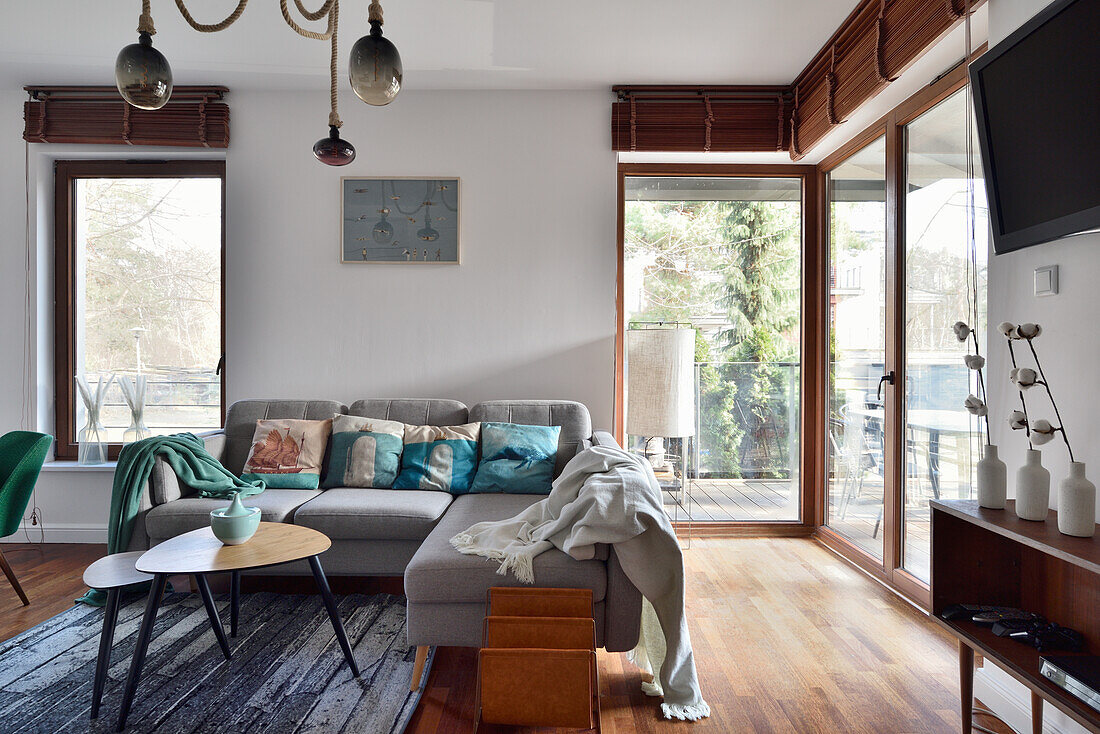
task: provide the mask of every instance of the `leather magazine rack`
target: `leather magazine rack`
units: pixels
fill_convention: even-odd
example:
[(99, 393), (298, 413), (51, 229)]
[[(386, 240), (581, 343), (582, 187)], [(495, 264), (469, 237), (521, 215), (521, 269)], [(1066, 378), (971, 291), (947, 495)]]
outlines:
[(586, 589), (524, 588), (489, 588), (479, 663), (475, 733), (481, 722), (525, 726), (549, 726), (600, 730), (599, 691), (595, 629), (591, 591)]

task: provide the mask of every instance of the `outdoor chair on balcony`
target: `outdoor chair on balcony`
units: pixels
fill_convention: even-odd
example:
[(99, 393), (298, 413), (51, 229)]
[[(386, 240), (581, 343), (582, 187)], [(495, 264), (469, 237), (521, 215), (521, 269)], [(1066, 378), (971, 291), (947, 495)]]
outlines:
[(881, 435), (868, 425), (866, 418), (853, 412), (854, 407), (860, 404), (850, 403), (839, 407), (840, 423), (843, 428), (841, 459), (845, 470), (839, 514), (841, 519), (846, 517), (850, 504), (862, 496), (866, 474), (870, 472), (880, 477), (884, 477)]

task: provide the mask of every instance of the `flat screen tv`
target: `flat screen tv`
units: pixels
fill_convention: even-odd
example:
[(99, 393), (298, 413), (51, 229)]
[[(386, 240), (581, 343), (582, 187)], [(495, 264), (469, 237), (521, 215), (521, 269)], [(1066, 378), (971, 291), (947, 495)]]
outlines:
[(1100, 227), (1100, 0), (1056, 0), (971, 65), (970, 73), (995, 252), (999, 254)]

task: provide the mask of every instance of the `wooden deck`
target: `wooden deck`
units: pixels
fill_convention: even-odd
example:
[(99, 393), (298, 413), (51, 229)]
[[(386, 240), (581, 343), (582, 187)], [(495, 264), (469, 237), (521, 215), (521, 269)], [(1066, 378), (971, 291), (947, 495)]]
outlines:
[(692, 520), (700, 522), (760, 521), (798, 521), (799, 503), (796, 483), (786, 480), (699, 479), (692, 482)]

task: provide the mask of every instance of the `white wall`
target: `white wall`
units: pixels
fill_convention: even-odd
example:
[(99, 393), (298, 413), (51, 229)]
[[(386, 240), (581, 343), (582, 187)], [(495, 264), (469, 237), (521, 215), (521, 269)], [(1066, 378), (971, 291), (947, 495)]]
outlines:
[[(1093, 385), (1100, 358), (1100, 331), (1094, 322), (1100, 311), (1100, 235), (1092, 233), (989, 258), (989, 320), (992, 327), (1002, 321), (1040, 323), (1045, 331), (1036, 343), (1073, 446), (1076, 459), (1087, 463), (1090, 478), (1095, 482), (1100, 474), (1100, 392)], [(1000, 446), (1000, 455), (1009, 467), (1009, 496), (1014, 496), (1014, 472), (1022, 464), (1026, 441), (1023, 435), (1009, 430), (1005, 418), (1017, 405), (1017, 396), (1006, 376), (1010, 365), (1004, 343), (991, 334), (987, 375), (990, 391), (992, 441)], [(1020, 731), (1028, 729), (1030, 709), (1028, 690), (995, 666), (988, 665), (977, 673), (975, 694)], [(991, 0), (989, 12), (989, 45), (994, 46), (1049, 3), (1045, 0)], [(1059, 440), (1043, 446), (1043, 464), (1051, 471), (1051, 506), (1056, 508), (1058, 483), (1068, 474), (1068, 458), (1064, 446)], [(1060, 293), (1052, 297), (1034, 297), (1033, 272), (1037, 266), (1056, 264), (1060, 267)], [(1081, 732), (1085, 731), (1049, 705), (1044, 718), (1047, 732)], [(1042, 395), (1029, 396), (1029, 411), (1033, 417), (1054, 417)]]
[[(449, 397), (468, 403), (504, 398), (562, 398), (587, 403), (596, 426), (610, 428), (612, 418), (615, 317), (615, 161), (608, 134), (609, 96), (602, 92), (406, 92), (388, 108), (370, 108), (347, 94), (342, 99), (343, 135), (357, 147), (358, 160), (343, 169), (323, 166), (312, 157), (312, 143), (327, 134), (327, 93), (232, 92), (231, 143), (227, 156), (227, 401), (268, 397), (354, 399), (369, 397)], [(461, 266), (343, 265), (339, 263), (339, 178), (343, 176), (461, 176)], [(0, 92), (0, 219), (3, 223), (0, 282), (0, 430), (17, 428), (21, 418), (24, 220), (22, 92)], [(37, 498), (53, 540), (102, 540), (109, 500), (110, 472), (44, 472)], [(51, 145), (31, 145), (32, 189), (38, 168), (46, 179)], [(41, 338), (50, 339), (48, 275), (42, 274)], [(46, 394), (37, 402), (40, 414), (50, 415)], [(120, 149), (123, 158), (153, 151)], [(43, 358), (45, 383), (52, 379)]]
[[(610, 426), (612, 414), (615, 272), (615, 158), (610, 149), (608, 125), (609, 96), (599, 92), (440, 92), (403, 95), (387, 109), (370, 108), (347, 95), (341, 110), (346, 138), (358, 147), (358, 160), (341, 171), (318, 164), (311, 154), (312, 143), (326, 133), (327, 96), (245, 93), (231, 96), (233, 141), (228, 160), (228, 375), (231, 397), (312, 396), (339, 398), (408, 396), (453, 397), (469, 404), (492, 398), (569, 398), (587, 403), (597, 426)], [(372, 266), (339, 264), (339, 176), (461, 176), (461, 266)]]

